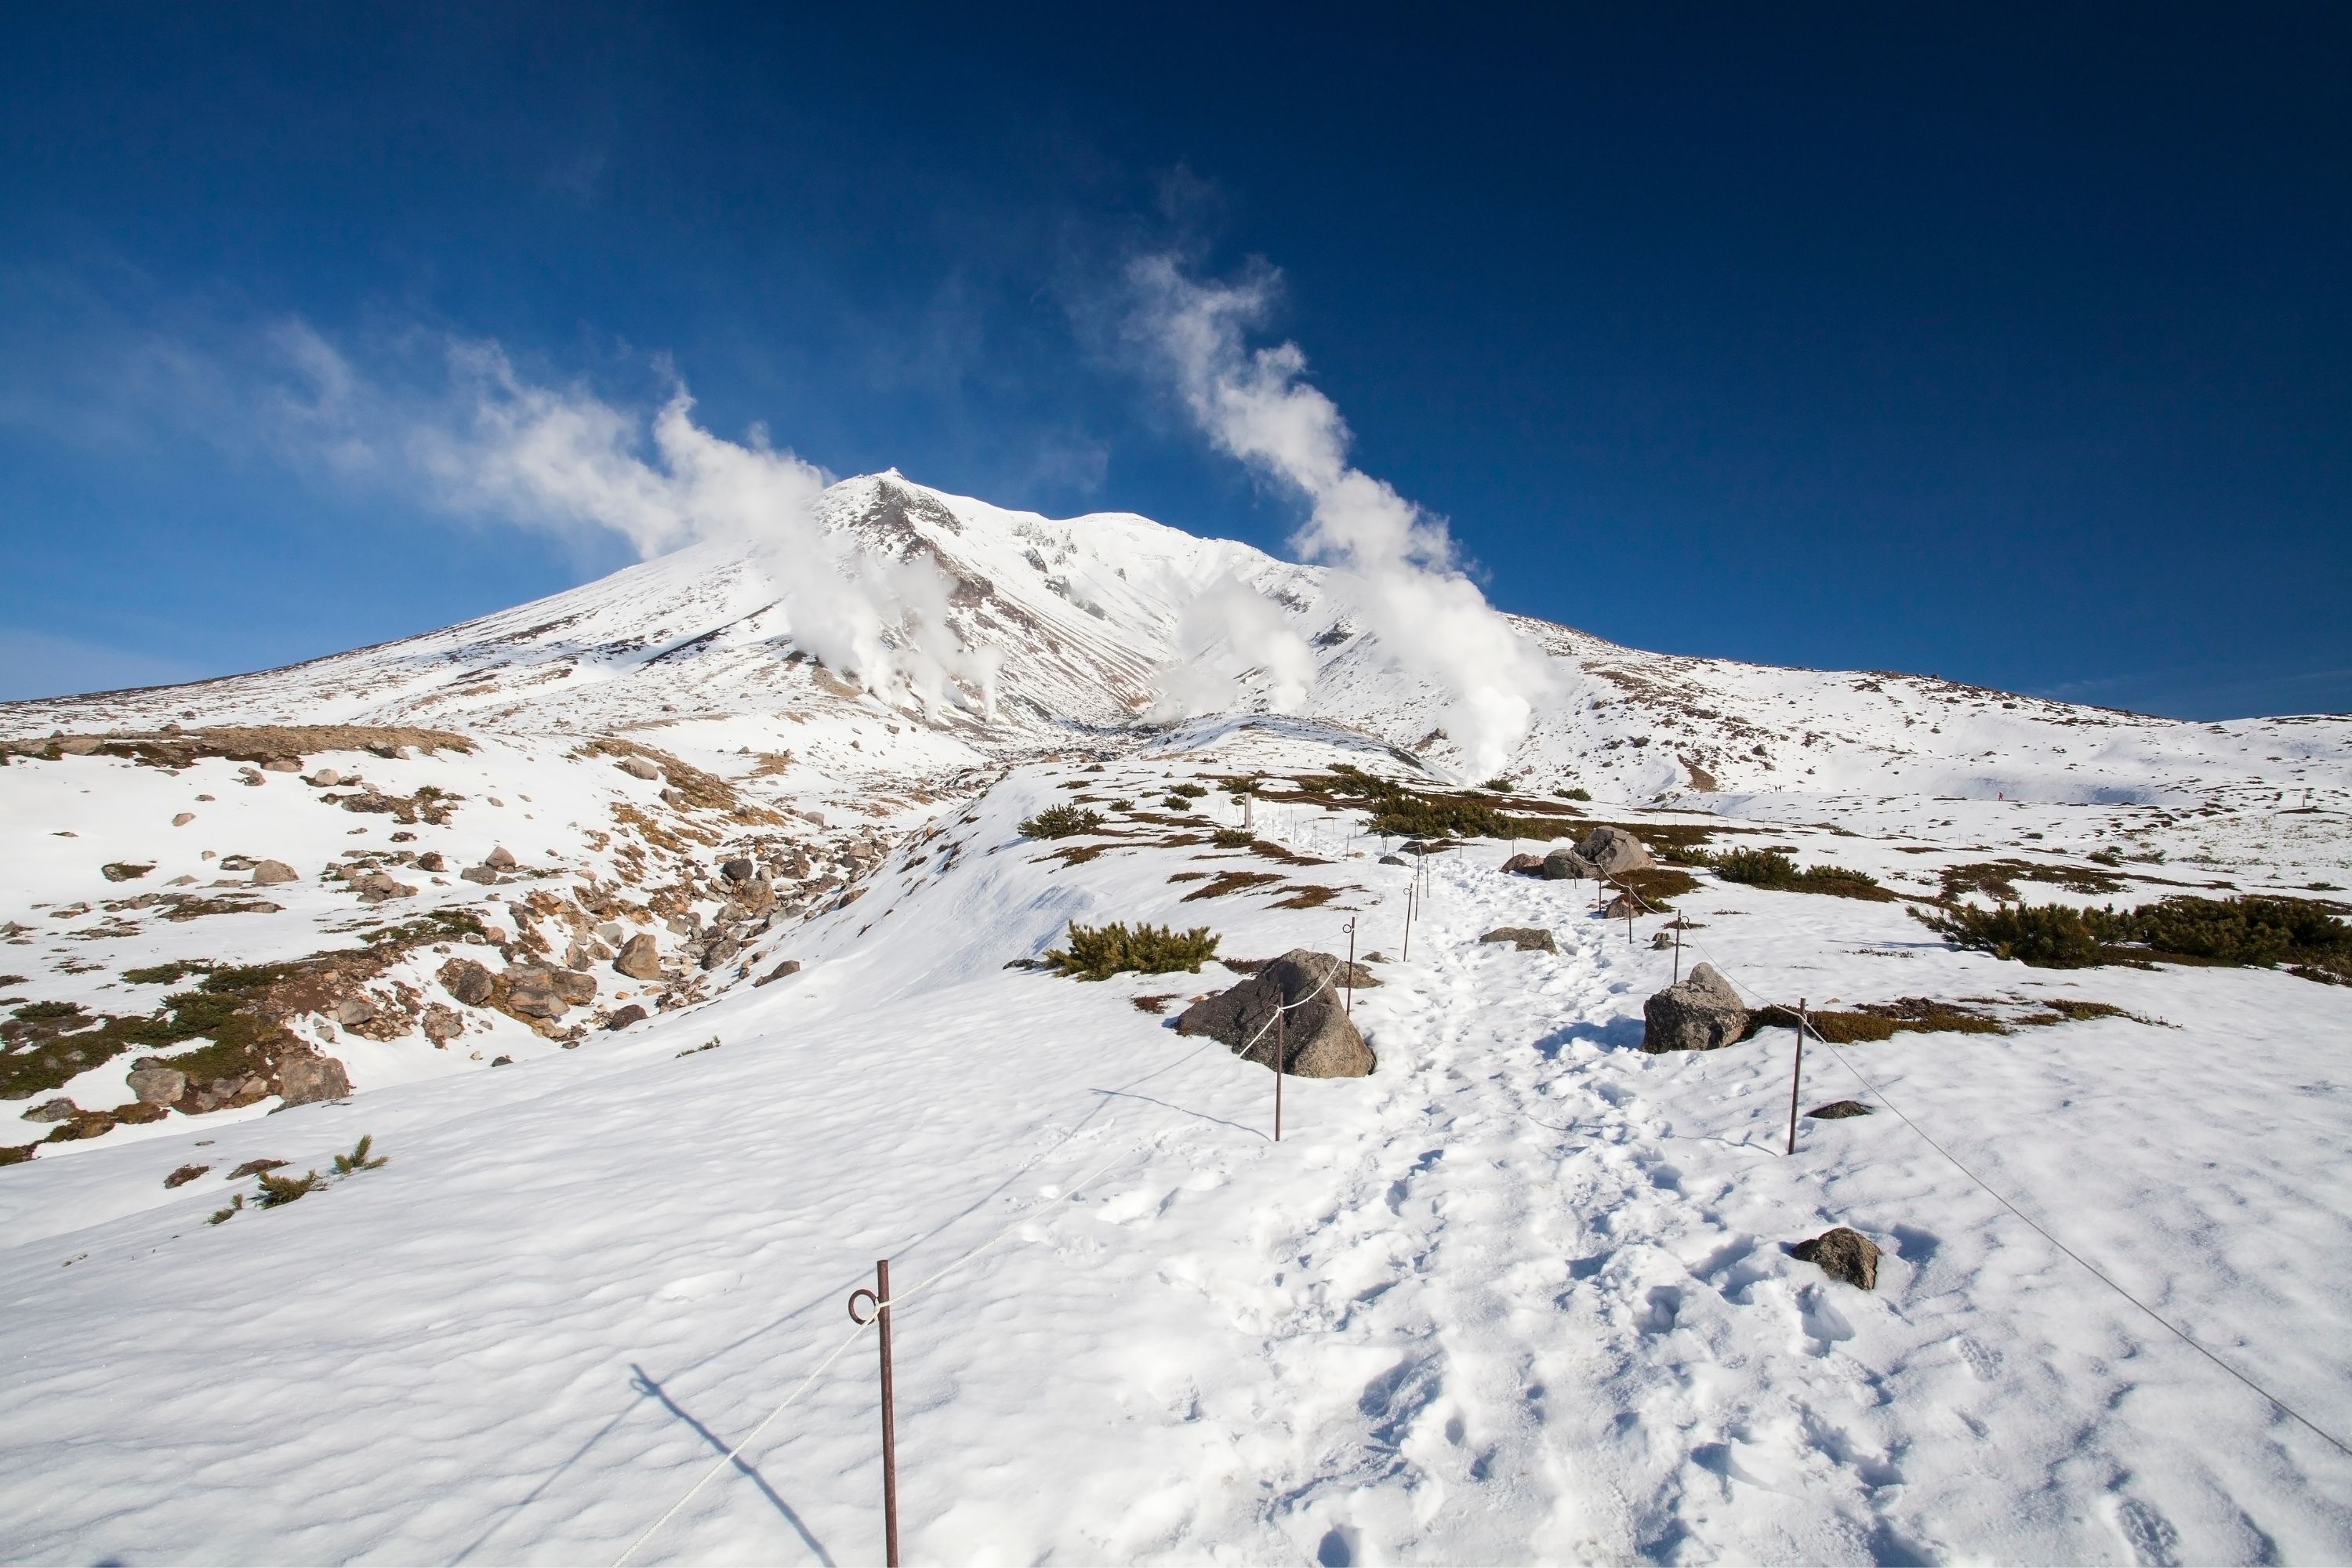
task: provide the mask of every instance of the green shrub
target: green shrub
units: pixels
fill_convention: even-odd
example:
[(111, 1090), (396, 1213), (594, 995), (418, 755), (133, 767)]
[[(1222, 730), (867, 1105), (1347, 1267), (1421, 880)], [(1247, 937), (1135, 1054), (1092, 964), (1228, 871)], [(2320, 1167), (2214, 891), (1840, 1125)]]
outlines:
[(2269, 968), (2284, 963), (2313, 979), (2352, 980), (2352, 926), (2313, 900), (2256, 896), (2222, 900), (2179, 896), (2126, 910), (2015, 904), (1987, 910), (1958, 904), (1920, 918), (1958, 946), (2042, 967), (2075, 967), (2156, 959)]
[(388, 1163), (388, 1156), (370, 1157), (372, 1146), (372, 1135), (363, 1135), (349, 1155), (336, 1155), (333, 1162), (335, 1173), (340, 1176), (346, 1176), (363, 1171), (377, 1169)]
[(191, 975), (207, 973), (214, 967), (208, 961), (175, 961), (153, 966), (131, 968), (122, 972), (122, 979), (135, 984), (176, 984)]
[(317, 1172), (312, 1171), (300, 1177), (281, 1176), (272, 1172), (261, 1172), (257, 1178), (260, 1190), (255, 1200), (257, 1208), (272, 1208), (297, 1201), (316, 1189), (322, 1179)]
[(1589, 790), (1580, 787), (1570, 787), (1558, 792), (1559, 798), (1578, 802), (1590, 802), (1592, 798)]
[(2014, 959), (2035, 967), (2069, 968), (2093, 965), (2105, 962), (2103, 941), (2081, 911), (2065, 905), (2002, 905), (1989, 910), (1960, 904), (1921, 917), (1928, 926), (1961, 948), (1988, 952), (2001, 960)]
[(1828, 866), (1799, 867), (1793, 859), (1780, 851), (1735, 849), (1713, 855), (1693, 850), (1677, 858), (1688, 864), (1709, 865), (1722, 880), (1769, 889), (1824, 894), (1885, 902), (1896, 897), (1866, 873)]
[(1486, 781), (1482, 787), (1491, 793), (1505, 795), (1512, 793), (1515, 788), (1515, 781), (1509, 775), (1498, 775)]
[(1193, 782), (1186, 782), (1171, 787), (1170, 792), (1171, 795), (1196, 799), (1206, 795), (1208, 792), (1204, 786)]
[(1249, 828), (1218, 828), (1212, 835), (1212, 842), (1215, 847), (1226, 848), (1246, 848), (1255, 842), (1255, 833)]
[(1100, 814), (1090, 809), (1066, 804), (1046, 808), (1021, 824), (1019, 830), (1025, 837), (1035, 838), (1057, 838), (1097, 831), (1104, 822)]
[(1171, 795), (1161, 803), (1163, 809), (1171, 812), (1188, 813), (1192, 810), (1192, 799), (1182, 795)]
[(1213, 957), (1220, 940), (1202, 926), (1181, 933), (1169, 927), (1114, 922), (1090, 928), (1073, 923), (1068, 930), (1067, 948), (1050, 951), (1044, 956), (1046, 968), (1084, 980), (1104, 980), (1118, 973), (1163, 973), (1181, 970), (1197, 973), (1202, 962)]
[(82, 1010), (79, 1004), (57, 1001), (40, 1001), (27, 1004), (14, 1009), (11, 1016), (17, 1020), (28, 1022), (42, 1022), (69, 1018), (79, 1015)]

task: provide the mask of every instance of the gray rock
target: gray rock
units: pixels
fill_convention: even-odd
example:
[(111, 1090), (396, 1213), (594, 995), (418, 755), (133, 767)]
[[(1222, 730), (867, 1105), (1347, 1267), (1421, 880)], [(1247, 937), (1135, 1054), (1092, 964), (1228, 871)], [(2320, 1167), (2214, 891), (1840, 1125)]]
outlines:
[(1510, 857), (1499, 869), (1507, 874), (1541, 875), (1544, 858), (1529, 853), (1521, 853)]
[(597, 993), (598, 984), (593, 975), (578, 969), (550, 969), (551, 984), (570, 1005), (583, 1006), (593, 1002)]
[(279, 756), (267, 759), (260, 765), (265, 772), (287, 773), (299, 773), (302, 764), (299, 758)]
[(1849, 1227), (1840, 1226), (1790, 1247), (1790, 1255), (1801, 1260), (1814, 1263), (1833, 1279), (1865, 1290), (1874, 1289), (1877, 1265), (1882, 1253), (1878, 1246)]
[(487, 1002), (493, 994), (495, 983), (490, 972), (482, 964), (467, 959), (451, 958), (441, 966), (436, 976), (442, 985), (456, 1000), (467, 1005), (479, 1005)]
[(428, 1040), (437, 1048), (445, 1047), (447, 1041), (462, 1034), (465, 1026), (463, 1015), (444, 1004), (433, 1003), (425, 1009), (422, 1019), (422, 1029)]
[(1590, 879), (1599, 875), (1599, 868), (1585, 858), (1573, 846), (1562, 845), (1554, 848), (1547, 854), (1540, 866), (1540, 875), (1549, 879)]
[(339, 772), (331, 768), (321, 768), (307, 778), (305, 782), (315, 787), (331, 787), (343, 782)]
[(1740, 1039), (1751, 1016), (1734, 987), (1709, 963), (1701, 961), (1681, 982), (1652, 996), (1645, 1004), (1643, 1050), (1653, 1053), (1720, 1048)]
[(373, 904), (401, 897), (414, 896), (418, 891), (415, 886), (400, 882), (381, 871), (366, 873), (353, 880), (353, 885), (362, 902)]
[(657, 979), (661, 972), (657, 942), (650, 933), (638, 933), (623, 944), (614, 965), (616, 972), (630, 978), (643, 981)]
[(747, 858), (736, 858), (724, 861), (719, 868), (722, 877), (730, 883), (747, 883), (756, 875), (758, 868), (754, 861)]
[(1807, 1118), (1832, 1120), (1838, 1120), (1870, 1115), (1873, 1111), (1868, 1105), (1850, 1100), (1831, 1102), (1805, 1112)]
[(1379, 858), (1379, 864), (1405, 867), (1411, 864), (1402, 857), (1394, 854), (1387, 854)]
[(617, 1010), (605, 1020), (604, 1027), (608, 1030), (619, 1030), (644, 1020), (649, 1016), (646, 1007), (635, 1004), (631, 1004)]
[(346, 1098), (352, 1090), (344, 1065), (337, 1058), (308, 1052), (281, 1058), (277, 1066), (278, 1089), (285, 1105), (290, 1106)]
[(643, 757), (630, 756), (622, 759), (617, 765), (622, 771), (642, 780), (654, 781), (663, 777), (662, 768)]
[(514, 869), (518, 862), (510, 851), (501, 846), (493, 848), (484, 858), (483, 865), (497, 871), (509, 871)]
[(1557, 953), (1559, 950), (1555, 937), (1549, 929), (1528, 927), (1504, 927), (1491, 931), (1477, 939), (1482, 944), (1508, 942), (1522, 952), (1544, 952)]
[(706, 971), (716, 970), (734, 958), (740, 950), (740, 943), (731, 936), (721, 934), (713, 939), (707, 946), (700, 960), (700, 967)]
[(337, 1006), (335, 1019), (338, 1024), (346, 1026), (366, 1023), (376, 1016), (377, 1009), (373, 1002), (362, 994), (345, 997)]
[(180, 1100), (187, 1086), (187, 1079), (184, 1073), (167, 1067), (156, 1065), (138, 1067), (128, 1074), (127, 1082), (137, 1100), (142, 1104), (168, 1106)]
[(262, 859), (254, 864), (251, 879), (253, 885), (267, 885), (289, 883), (299, 880), (299, 873), (290, 865), (273, 859)]
[(787, 959), (779, 963), (771, 971), (755, 981), (755, 988), (800, 972), (803, 966), (800, 961)]
[(69, 1098), (58, 1097), (26, 1110), (21, 1114), (22, 1119), (30, 1121), (46, 1123), (69, 1121), (82, 1113)]
[(1577, 847), (1577, 854), (1607, 875), (1613, 876), (1653, 867), (1655, 863), (1640, 840), (1625, 829), (1605, 826), (1594, 828)]
[[(1339, 984), (1342, 963), (1336, 955), (1298, 949), (1267, 963), (1254, 977), (1191, 1006), (1176, 1020), (1179, 1034), (1213, 1037), (1248, 1059), (1273, 1067), (1279, 1041), (1283, 1069), (1291, 1075), (1314, 1078), (1362, 1077), (1375, 1070), (1376, 1057), (1344, 1011)], [(1277, 1030), (1273, 1020), (1278, 1008), (1289, 1008)]]
[(495, 885), (499, 879), (499, 874), (494, 868), (483, 865), (465, 868), (458, 873), (459, 879), (484, 886)]

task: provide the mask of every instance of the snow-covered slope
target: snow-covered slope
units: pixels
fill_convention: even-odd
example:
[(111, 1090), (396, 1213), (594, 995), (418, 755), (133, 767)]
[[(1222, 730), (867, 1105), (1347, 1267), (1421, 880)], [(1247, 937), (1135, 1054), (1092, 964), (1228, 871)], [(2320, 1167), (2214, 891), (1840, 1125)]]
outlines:
[[(898, 1286), (898, 1455), (909, 1560), (2328, 1561), (2352, 1553), (2352, 1377), (2330, 1331), (2352, 1270), (2352, 990), (2263, 969), (2036, 970), (1948, 947), (1906, 903), (2011, 877), (2051, 901), (2136, 902), (2189, 889), (2334, 893), (2352, 879), (2352, 724), (2339, 718), (2188, 725), (1897, 676), (1790, 670), (1643, 653), (1534, 621), (1552, 685), (1511, 765), (1523, 815), (1567, 812), (1869, 873), (1894, 902), (1753, 889), (1699, 873), (1679, 954), (1589, 910), (1585, 886), (1505, 876), (1500, 841), (1428, 858), (1405, 952), (1409, 868), (1384, 860), (1362, 809), (1283, 784), (1341, 763), (1421, 783), (1457, 770), (1442, 692), (1349, 623), (1323, 574), (1128, 516), (1045, 521), (882, 477), (836, 486), (823, 521), (858, 560), (935, 564), (963, 677), (931, 693), (866, 689), (813, 655), (786, 563), (708, 544), (467, 626), (251, 677), (0, 708), (0, 1009), (9, 1033), (0, 1145), (38, 1153), (0, 1169), (0, 1559), (557, 1561), (864, 1561), (879, 1554), (872, 1352), (840, 1309), (885, 1255)], [(1269, 1142), (1270, 1076), (1155, 1014), (1240, 978), (1225, 965), (1089, 984), (1023, 969), (1079, 920), (1209, 925), (1227, 959), (1355, 945), (1382, 982), (1353, 1003), (1381, 1063), (1369, 1079), (1288, 1082), (1284, 1142)], [(1913, 1034), (1807, 1057), (1801, 1104), (1856, 1098), (1874, 1115), (1806, 1122), (1788, 1157), (1789, 1032), (1698, 1056), (1641, 1055), (1643, 1000), (1700, 956), (1761, 1002), (1964, 1002), (2012, 1032)], [(1245, 670), (1231, 713), (1152, 718), (1192, 597), (1229, 575), (1253, 585), (1318, 652), (1304, 713), (1265, 713), (1265, 674)], [(1833, 1284), (1782, 1247), (1842, 1223), (1885, 1249), (1875, 1292)], [(298, 1203), (259, 1209), (259, 1160), (333, 1176)], [(1063, 803), (1100, 812), (1097, 832), (1041, 843), (1020, 824)], [(1246, 838), (1216, 785), (1234, 774), (1268, 777)], [(187, 1085), (142, 1110), (128, 1073), (151, 1058)], [(524, 989), (541, 968), (594, 993), (548, 1013)], [(1480, 942), (1502, 925), (1553, 930), (1556, 955)], [(331, 1175), (362, 1133), (390, 1164)], [(741, 1457), (646, 1534), (737, 1443)]]

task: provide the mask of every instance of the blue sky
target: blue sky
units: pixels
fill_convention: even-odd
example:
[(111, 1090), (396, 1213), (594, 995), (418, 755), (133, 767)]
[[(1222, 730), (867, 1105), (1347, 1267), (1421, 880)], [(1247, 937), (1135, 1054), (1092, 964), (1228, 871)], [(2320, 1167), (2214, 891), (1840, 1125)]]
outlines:
[(1294, 340), (1355, 433), (1354, 461), (1449, 521), (1497, 604), (1647, 647), (1816, 666), (1905, 669), (2189, 717), (2352, 709), (2352, 13), (2340, 8), (1602, 8), (1474, 16), (1194, 5), (1118, 9), (614, 7), (11, 7), (0, 42), (0, 697), (256, 668), (441, 625), (583, 580), (630, 558), (618, 538), (472, 506), (383, 455), (447, 390), (449, 349), (496, 346), (525, 381), (647, 414), (681, 381), (709, 429), (770, 439), (838, 474), (893, 466), (927, 483), (1056, 513), (1115, 508), (1279, 548), (1300, 508), (1207, 443), (1121, 327), (1122, 279), (1136, 255), (1172, 254), (1204, 279), (1281, 269), (1270, 341)]

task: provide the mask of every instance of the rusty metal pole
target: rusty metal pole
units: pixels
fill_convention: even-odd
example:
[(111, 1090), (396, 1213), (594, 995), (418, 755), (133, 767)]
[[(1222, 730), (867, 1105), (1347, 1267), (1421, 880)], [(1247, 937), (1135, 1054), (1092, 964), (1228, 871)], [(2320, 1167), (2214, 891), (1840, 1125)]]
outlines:
[(1410, 944), (1415, 900), (1414, 885), (1409, 881), (1403, 943), (1401, 958), (1402, 962), (1410, 962)]
[(1792, 1156), (1795, 1147), (1805, 1029), (1806, 1000), (1801, 998), (1797, 1014), (1795, 1054), (1792, 1065), (1792, 1081), (1786, 1153)]
[(1682, 941), (1683, 921), (1682, 917), (1678, 916), (1674, 926), (1674, 961), (1672, 984), (1679, 984), (1679, 958)]
[(1276, 1088), (1274, 1140), (1278, 1143), (1281, 1140), (1282, 1127), (1283, 1080), (1286, 1052), (1286, 1016), (1278, 1001), (1276, 1026), (1276, 1043), (1275, 1057)]
[(1346, 1010), (1348, 1016), (1352, 1017), (1352, 993), (1354, 988), (1353, 976), (1355, 970), (1357, 921), (1352, 917), (1347, 929), (1349, 936)]
[[(853, 1321), (861, 1324), (878, 1322), (886, 1563), (888, 1568), (900, 1568), (895, 1458), (895, 1416), (890, 1291), (887, 1259), (879, 1260), (876, 1264), (876, 1286), (872, 1290), (861, 1289), (852, 1293), (847, 1308)], [(857, 1305), (862, 1297), (871, 1305), (872, 1317), (861, 1317)]]

